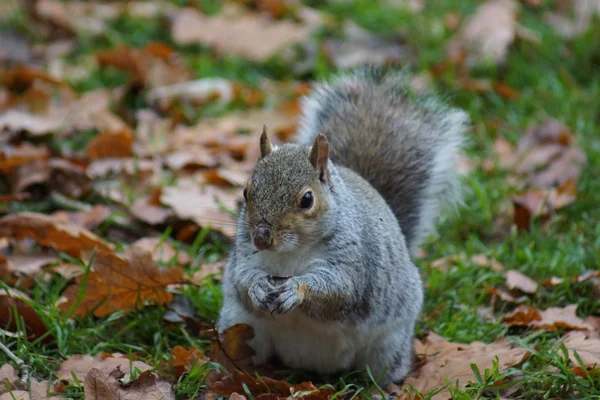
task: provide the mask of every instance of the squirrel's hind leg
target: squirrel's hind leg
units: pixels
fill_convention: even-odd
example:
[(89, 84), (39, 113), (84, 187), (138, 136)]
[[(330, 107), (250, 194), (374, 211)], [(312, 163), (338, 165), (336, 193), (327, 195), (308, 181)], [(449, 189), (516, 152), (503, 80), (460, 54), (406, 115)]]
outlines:
[(405, 326), (400, 325), (384, 334), (378, 337), (376, 342), (366, 348), (366, 353), (356, 361), (363, 362), (363, 365), (357, 365), (358, 368), (368, 365), (375, 379), (379, 378), (385, 370), (385, 374), (379, 383), (382, 388), (392, 383), (401, 383), (411, 370), (413, 362), (412, 339), (412, 326), (410, 330)]
[(227, 328), (237, 324), (248, 324), (254, 329), (254, 337), (248, 343), (256, 353), (253, 359), (254, 366), (263, 364), (274, 355), (274, 348), (272, 340), (264, 322), (257, 317), (247, 312), (237, 301), (224, 298), (224, 304), (218, 322), (218, 331), (220, 335)]

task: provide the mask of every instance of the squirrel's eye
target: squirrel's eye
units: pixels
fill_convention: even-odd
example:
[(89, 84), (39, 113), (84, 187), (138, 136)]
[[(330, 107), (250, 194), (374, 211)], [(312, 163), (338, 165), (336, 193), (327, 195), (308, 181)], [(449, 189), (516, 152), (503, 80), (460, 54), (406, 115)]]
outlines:
[(307, 191), (303, 196), (300, 202), (300, 208), (304, 210), (308, 210), (309, 209), (313, 206), (314, 200), (314, 199), (313, 195), (311, 191)]
[(247, 202), (247, 189), (246, 187), (243, 191), (243, 197), (245, 202)]

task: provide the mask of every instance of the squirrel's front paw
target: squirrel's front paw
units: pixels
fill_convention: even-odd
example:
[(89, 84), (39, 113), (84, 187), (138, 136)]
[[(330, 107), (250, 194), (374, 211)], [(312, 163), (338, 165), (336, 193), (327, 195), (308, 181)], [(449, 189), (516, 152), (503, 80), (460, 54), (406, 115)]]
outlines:
[(265, 313), (269, 313), (269, 309), (275, 297), (274, 289), (267, 279), (259, 279), (252, 285), (248, 291), (248, 295), (252, 304), (254, 308)]
[(282, 284), (275, 288), (275, 297), (272, 301), (268, 312), (272, 315), (282, 315), (291, 311), (300, 305), (304, 299), (307, 289), (307, 285), (294, 277), (288, 279)]

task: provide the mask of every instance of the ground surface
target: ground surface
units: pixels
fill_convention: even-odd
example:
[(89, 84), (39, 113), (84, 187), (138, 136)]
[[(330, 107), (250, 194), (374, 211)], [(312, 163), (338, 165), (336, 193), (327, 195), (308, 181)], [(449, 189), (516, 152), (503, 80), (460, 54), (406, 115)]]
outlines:
[[(0, 27), (2, 86), (0, 100), (0, 214), (7, 216), (0, 223), (0, 272), (4, 273), (2, 308), (18, 309), (24, 320), (15, 322), (15, 312), (0, 311), (0, 340), (26, 363), (35, 379), (48, 380), (54, 373), (69, 381), (61, 396), (84, 399), (85, 373), (70, 375), (77, 367), (62, 364), (68, 356), (113, 353), (130, 355), (154, 368), (157, 375), (172, 382), (177, 399), (197, 398), (208, 393), (203, 378), (216, 366), (194, 351), (174, 358), (174, 347), (203, 349), (208, 356), (212, 327), (221, 303), (218, 266), (227, 250), (227, 239), (206, 227), (208, 223), (227, 235), (232, 234), (232, 215), (251, 164), (256, 135), (264, 122), (281, 138), (289, 137), (297, 117), (297, 99), (314, 79), (326, 78), (352, 62), (388, 60), (396, 64), (410, 64), (415, 74), (413, 86), (434, 88), (453, 105), (466, 109), (472, 120), (463, 167), (465, 191), (464, 205), (444, 215), (436, 237), (427, 242), (417, 262), (427, 283), (426, 304), (417, 328), (422, 347), (441, 340), (439, 351), (422, 350), (419, 366), (434, 382), (425, 383), (417, 374), (412, 383), (424, 393), (447, 380), (456, 399), (503, 398), (600, 398), (600, 380), (593, 360), (599, 360), (600, 287), (594, 273), (600, 269), (600, 26), (597, 16), (586, 23), (571, 10), (575, 2), (520, 2), (498, 1), (494, 19), (483, 16), (473, 35), (490, 38), (489, 46), (499, 54), (494, 61), (470, 65), (477, 52), (473, 49), (450, 51), (453, 40), (469, 44), (469, 33), (460, 34), (481, 2), (431, 1), (422, 9), (416, 0), (396, 9), (384, 1), (324, 2), (310, 1), (305, 4), (329, 16), (326, 22), (299, 21), (303, 29), (272, 31), (269, 37), (299, 36), (305, 53), (271, 55), (262, 33), (271, 22), (248, 23), (243, 40), (222, 38), (229, 27), (233, 33), (246, 17), (231, 17), (222, 21), (181, 23), (181, 10), (188, 4), (216, 19), (223, 11), (219, 1), (178, 1), (157, 3), (149, 16), (108, 3), (107, 10), (67, 9), (63, 2), (41, 2), (29, 10), (7, 4)], [(163, 272), (134, 250), (122, 268), (128, 276), (115, 278), (113, 249), (91, 261), (84, 253), (90, 246), (73, 227), (85, 227), (96, 234), (91, 243), (112, 243), (119, 254), (141, 238), (159, 238), (153, 242), (137, 242), (139, 248), (152, 250)], [(373, 379), (361, 380), (351, 374), (340, 378), (309, 377), (315, 385), (332, 384), (339, 399), (381, 393)], [(224, 78), (225, 93), (215, 83), (189, 97), (155, 99), (151, 90), (178, 82), (214, 77)], [(259, 1), (259, 9), (243, 6), (244, 15), (277, 15), (284, 21), (300, 18), (298, 8), (285, 8), (280, 1)], [(343, 23), (351, 20), (374, 35), (351, 42), (343, 32)], [(54, 213), (62, 210), (63, 224), (20, 212)], [(582, 31), (567, 38), (559, 31), (572, 19)], [(488, 356), (496, 350), (471, 344), (477, 341), (498, 346), (499, 366)], [(238, 392), (250, 398), (266, 392), (248, 384)], [(76, 103), (80, 96), (92, 93), (110, 99)], [(74, 110), (61, 114), (70, 103), (78, 110), (97, 110), (78, 118)], [(305, 377), (292, 373), (283, 379), (294, 384)], [(118, 282), (123, 292), (109, 292), (110, 282)], [(8, 287), (29, 295), (29, 302), (12, 293)], [(160, 248), (167, 241), (181, 257)], [(0, 351), (0, 364), (16, 364)], [(34, 237), (15, 247), (13, 238)], [(24, 112), (9, 122), (9, 110)], [(137, 306), (145, 300), (162, 305)], [(447, 342), (464, 343), (462, 351)], [(518, 307), (522, 312), (504, 317)], [(584, 166), (578, 148), (586, 154)], [(36, 243), (56, 249), (42, 250)], [(193, 28), (204, 25), (204, 34)], [(206, 37), (212, 28), (218, 35)]]

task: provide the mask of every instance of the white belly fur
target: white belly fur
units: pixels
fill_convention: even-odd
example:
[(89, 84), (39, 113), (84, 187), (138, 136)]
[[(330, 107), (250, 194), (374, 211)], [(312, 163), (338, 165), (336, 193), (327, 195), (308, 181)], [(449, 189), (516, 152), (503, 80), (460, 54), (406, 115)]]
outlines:
[[(255, 337), (253, 344), (260, 348), (255, 348), (258, 354), (266, 355), (264, 350), (268, 349), (275, 352), (282, 362), (290, 367), (310, 370), (325, 374), (333, 373), (354, 368), (363, 368), (369, 354), (377, 344), (380, 338), (384, 337), (394, 328), (390, 326), (378, 326), (365, 323), (360, 325), (346, 326), (341, 323), (331, 321), (325, 322), (315, 321), (299, 311), (295, 310), (285, 315), (272, 319), (256, 318), (254, 323), (260, 325), (260, 329), (254, 331), (264, 337)], [(317, 257), (309, 258), (299, 257), (298, 254), (282, 255), (269, 253), (261, 256), (261, 267), (270, 274), (278, 276), (285, 276), (300, 275), (309, 271), (312, 261)]]

